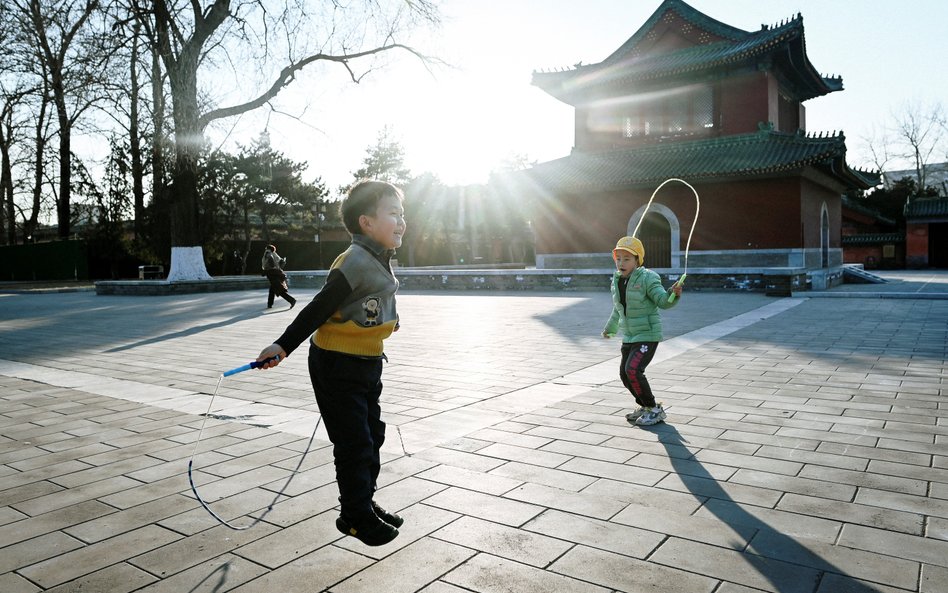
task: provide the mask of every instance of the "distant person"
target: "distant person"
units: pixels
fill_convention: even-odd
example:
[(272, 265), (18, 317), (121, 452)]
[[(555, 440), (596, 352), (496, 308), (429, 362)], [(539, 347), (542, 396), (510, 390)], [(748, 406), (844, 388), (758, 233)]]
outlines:
[(240, 252), (234, 249), (232, 256), (234, 271), (235, 275), (243, 274), (242, 267), (242, 260)]
[(380, 468), (380, 450), (385, 439), (385, 423), (381, 420), (380, 397), (382, 389), (383, 341), (400, 327), (394, 299), (398, 284), (391, 267), (394, 250), (400, 246), (405, 228), (402, 191), (391, 184), (379, 181), (362, 181), (351, 187), (341, 206), (342, 219), (352, 238), (351, 245), (332, 264), (324, 286), (275, 342), (261, 351), (257, 361), (280, 357), (263, 365), (264, 370), (278, 365), (306, 339), (310, 338), (308, 365), (317, 404), (332, 444), (341, 511), (336, 521), (337, 530), (370, 546), (384, 545), (397, 537), (403, 518), (386, 511), (373, 500)]
[(272, 308), (276, 296), (280, 296), (290, 303), (290, 310), (296, 305), (296, 299), (288, 293), (287, 277), (283, 269), (286, 262), (286, 258), (282, 258), (277, 254), (275, 245), (270, 244), (265, 248), (265, 252), (262, 258), (262, 267), (263, 273), (268, 279), (270, 285), (268, 294), (267, 309)]
[(659, 342), (663, 340), (662, 325), (658, 309), (669, 309), (680, 301), (668, 299), (671, 294), (681, 297), (682, 287), (676, 282), (668, 292), (663, 287), (659, 275), (643, 266), (645, 254), (643, 243), (635, 237), (626, 236), (619, 239), (613, 252), (613, 256), (617, 270), (613, 276), (611, 288), (613, 304), (613, 311), (602, 333), (603, 337), (610, 338), (621, 332), (622, 343), (621, 352), (620, 377), (624, 385), (632, 394), (639, 408), (625, 416), (628, 422), (642, 426), (654, 425), (666, 419), (666, 413), (661, 403), (657, 403), (645, 375), (645, 370), (654, 356)]

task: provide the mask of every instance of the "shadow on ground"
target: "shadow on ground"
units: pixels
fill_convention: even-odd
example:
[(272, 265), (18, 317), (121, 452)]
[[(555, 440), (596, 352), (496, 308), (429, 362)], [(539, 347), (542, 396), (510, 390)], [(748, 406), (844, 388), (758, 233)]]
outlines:
[[(786, 535), (750, 513), (743, 506), (732, 499), (718, 481), (693, 456), (683, 457), (689, 443), (673, 425), (663, 423), (645, 429), (658, 435), (678, 476), (691, 494), (700, 500), (710, 498), (729, 503), (729, 512), (724, 513), (719, 505), (705, 505), (706, 509), (723, 523), (731, 527), (737, 536), (745, 540), (745, 548), (739, 551), (750, 569), (755, 571), (768, 582), (775, 593), (810, 593), (818, 590), (851, 593), (881, 593), (868, 583), (854, 578), (838, 567), (818, 555), (793, 538)], [(742, 532), (746, 533), (748, 528), (754, 529), (749, 538), (743, 538)]]

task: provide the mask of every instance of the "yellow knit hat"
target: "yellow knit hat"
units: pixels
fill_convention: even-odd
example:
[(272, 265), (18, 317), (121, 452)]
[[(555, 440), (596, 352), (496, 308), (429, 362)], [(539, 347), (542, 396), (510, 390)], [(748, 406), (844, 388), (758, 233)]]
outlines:
[(626, 236), (619, 239), (613, 251), (613, 257), (616, 258), (616, 252), (622, 250), (637, 256), (639, 265), (643, 265), (645, 253), (644, 246), (640, 240), (634, 237)]

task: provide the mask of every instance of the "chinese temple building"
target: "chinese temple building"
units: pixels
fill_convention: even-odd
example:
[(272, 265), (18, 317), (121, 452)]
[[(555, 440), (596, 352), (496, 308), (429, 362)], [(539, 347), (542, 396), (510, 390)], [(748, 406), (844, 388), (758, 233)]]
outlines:
[[(538, 268), (611, 268), (610, 253), (617, 239), (634, 231), (654, 190), (666, 179), (679, 178), (694, 186), (700, 197), (700, 214), (692, 237), (687, 265), (690, 276), (703, 273), (707, 278), (742, 278), (741, 282), (762, 283), (765, 270), (777, 270), (820, 288), (842, 280), (841, 197), (850, 189), (867, 189), (878, 183), (878, 175), (849, 168), (843, 133), (807, 133), (805, 102), (843, 89), (842, 78), (820, 74), (807, 57), (802, 15), (755, 31), (744, 31), (711, 18), (680, 0), (664, 0), (650, 18), (624, 43), (600, 63), (532, 74), (534, 85), (575, 109), (575, 143), (570, 155), (537, 165), (525, 172), (531, 196)], [(684, 184), (669, 183), (656, 196), (637, 234), (646, 246), (645, 265), (670, 279), (683, 268), (686, 243), (697, 210), (694, 195)]]
[(899, 269), (905, 267), (905, 234), (895, 220), (888, 218), (850, 198), (844, 197), (842, 201), (842, 242), (844, 263), (858, 265), (868, 270), (881, 269)]
[(948, 268), (948, 197), (920, 198), (910, 201), (905, 207), (906, 229), (905, 233), (907, 266), (911, 268)]

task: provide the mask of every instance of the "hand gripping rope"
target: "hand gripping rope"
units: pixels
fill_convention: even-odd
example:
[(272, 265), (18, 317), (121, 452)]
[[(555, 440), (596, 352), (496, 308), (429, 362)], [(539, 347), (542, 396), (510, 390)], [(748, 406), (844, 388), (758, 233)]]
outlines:
[[(661, 188), (670, 182), (676, 181), (681, 183), (688, 187), (693, 192), (696, 202), (696, 210), (686, 244), (684, 259), (684, 270), (682, 274), (675, 284), (682, 285), (687, 275), (688, 263), (688, 257), (692, 235), (697, 221), (700, 208), (700, 199), (698, 193), (693, 186), (681, 179), (675, 178), (671, 178), (662, 182), (653, 192), (632, 234), (634, 238), (644, 219), (655, 197)], [(674, 302), (676, 295), (672, 292), (668, 298), (669, 302)]]
[(193, 463), (205, 426), (207, 419), (210, 415), (214, 399), (224, 378), (247, 370), (259, 368), (268, 362), (279, 360), (278, 355), (259, 362), (255, 361), (227, 371), (223, 372), (218, 381), (209, 403), (207, 411), (204, 416), (195, 445), (188, 463), (188, 479), (193, 493), (203, 508), (215, 519), (223, 525), (234, 530), (246, 530), (261, 522), (271, 511), (299, 470), (314, 441), (321, 417), (317, 422), (312, 435), (296, 466), (281, 489), (277, 492), (265, 511), (257, 517), (252, 517), (253, 521), (247, 525), (241, 526), (233, 525), (216, 514), (202, 498), (199, 494), (193, 478)]

